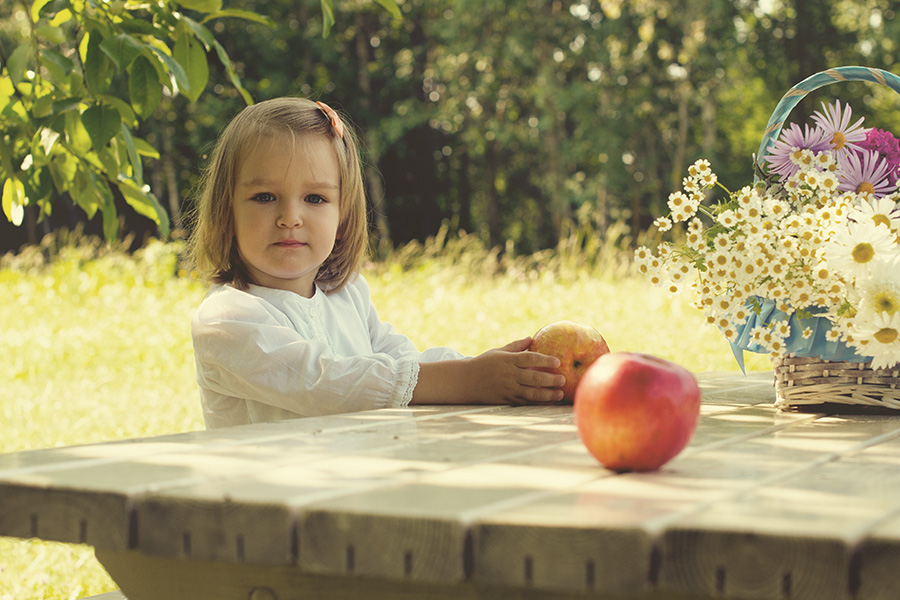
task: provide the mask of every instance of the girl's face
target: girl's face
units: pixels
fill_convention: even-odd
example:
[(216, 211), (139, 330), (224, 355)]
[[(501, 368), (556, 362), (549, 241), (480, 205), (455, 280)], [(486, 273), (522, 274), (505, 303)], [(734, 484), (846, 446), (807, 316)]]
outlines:
[(339, 226), (340, 171), (336, 155), (330, 142), (323, 136), (306, 136), (294, 139), (284, 134), (277, 134), (262, 140), (240, 159), (233, 199), (234, 235), (239, 253), (255, 283), (267, 287), (292, 291), (304, 297), (312, 297), (314, 290), (314, 282), (319, 268), (333, 250)]

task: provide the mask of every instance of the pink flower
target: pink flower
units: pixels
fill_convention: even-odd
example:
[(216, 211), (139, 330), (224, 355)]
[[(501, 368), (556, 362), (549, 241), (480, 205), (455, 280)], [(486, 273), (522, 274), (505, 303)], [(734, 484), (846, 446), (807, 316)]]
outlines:
[(843, 111), (839, 100), (835, 102), (833, 106), (822, 103), (824, 114), (817, 111), (813, 113), (812, 118), (815, 123), (826, 132), (827, 138), (831, 141), (831, 145), (836, 157), (842, 157), (851, 151), (859, 149), (858, 143), (865, 140), (868, 129), (861, 126), (865, 118), (861, 118), (852, 125), (850, 125), (852, 110), (849, 104), (845, 105)]
[(896, 185), (900, 179), (900, 143), (897, 138), (887, 131), (872, 128), (869, 131), (865, 140), (858, 144), (861, 148), (878, 152), (880, 157), (887, 162), (892, 183)]
[(769, 173), (778, 173), (781, 181), (785, 181), (800, 170), (798, 158), (802, 150), (811, 150), (815, 155), (830, 148), (830, 136), (822, 129), (818, 127), (811, 128), (805, 124), (802, 130), (796, 123), (792, 123), (789, 128), (783, 129), (779, 137), (769, 149), (765, 159), (768, 164)]

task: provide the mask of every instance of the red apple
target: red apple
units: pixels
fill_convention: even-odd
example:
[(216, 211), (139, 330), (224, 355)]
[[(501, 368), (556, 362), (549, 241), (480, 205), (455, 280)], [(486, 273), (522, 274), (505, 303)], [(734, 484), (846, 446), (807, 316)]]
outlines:
[(565, 385), (561, 388), (565, 394), (562, 402), (573, 403), (578, 384), (587, 370), (596, 359), (610, 351), (606, 341), (598, 331), (592, 327), (564, 319), (542, 327), (533, 337), (528, 350), (557, 357), (561, 362), (560, 368), (552, 371), (566, 376)]
[(603, 355), (593, 364), (583, 378), (576, 392), (574, 412), (580, 437), (591, 454), (606, 468), (616, 471), (648, 471), (657, 469), (673, 458), (686, 446), (697, 425), (701, 401), (700, 389), (694, 376), (685, 368), (672, 362), (646, 354), (620, 352)]

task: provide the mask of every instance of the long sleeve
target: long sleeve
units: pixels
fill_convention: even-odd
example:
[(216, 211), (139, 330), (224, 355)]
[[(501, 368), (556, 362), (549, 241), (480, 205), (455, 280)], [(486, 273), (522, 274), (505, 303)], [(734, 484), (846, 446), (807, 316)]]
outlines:
[(407, 338), (397, 333), (390, 324), (380, 321), (369, 297), (365, 280), (359, 279), (337, 294), (325, 296), (320, 290), (309, 300), (284, 291), (253, 287), (246, 293), (224, 285), (211, 290), (195, 315), (192, 326), (197, 373), (207, 426), (211, 428), (242, 423), (347, 412), (408, 404), (417, 380), (419, 360), (459, 358), (460, 354), (448, 349), (422, 355)]

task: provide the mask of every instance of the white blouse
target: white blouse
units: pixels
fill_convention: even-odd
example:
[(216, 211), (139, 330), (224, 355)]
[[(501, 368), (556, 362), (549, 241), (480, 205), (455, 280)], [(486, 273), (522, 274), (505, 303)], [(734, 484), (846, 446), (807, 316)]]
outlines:
[(433, 348), (420, 353), (408, 338), (396, 332), (392, 325), (379, 319), (364, 278), (356, 275), (339, 293), (327, 294), (317, 287), (312, 298), (305, 298), (289, 291), (253, 286), (245, 292), (228, 285), (213, 286), (194, 315), (192, 329), (197, 374), (205, 422), (208, 428), (408, 405), (417, 382), (419, 363), (465, 358), (461, 353), (449, 348)]

